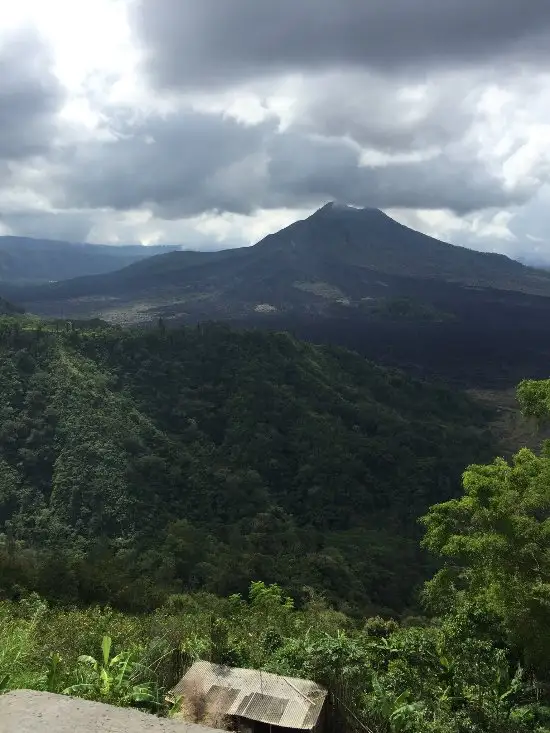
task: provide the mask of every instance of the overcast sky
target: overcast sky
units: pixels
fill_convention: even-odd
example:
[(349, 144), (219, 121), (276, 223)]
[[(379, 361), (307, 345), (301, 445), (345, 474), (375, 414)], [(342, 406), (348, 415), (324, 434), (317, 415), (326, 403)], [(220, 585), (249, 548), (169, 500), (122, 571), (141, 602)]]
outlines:
[(442, 239), (486, 250), (550, 258), (550, 0), (183, 0), (18, 0), (0, 7), (0, 233), (95, 242), (176, 242), (189, 247), (220, 247), (252, 242), (332, 200), (359, 206), (376, 206), (405, 223)]

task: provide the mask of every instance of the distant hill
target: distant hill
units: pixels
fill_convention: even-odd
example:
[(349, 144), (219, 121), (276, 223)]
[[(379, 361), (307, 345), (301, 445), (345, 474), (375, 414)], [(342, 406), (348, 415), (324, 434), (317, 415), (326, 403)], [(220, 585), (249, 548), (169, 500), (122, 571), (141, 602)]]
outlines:
[(543, 270), (550, 270), (550, 261), (547, 256), (542, 255), (538, 254), (529, 254), (517, 257), (518, 261), (525, 265)]
[(13, 304), (3, 298), (0, 297), (0, 315), (13, 315), (23, 313), (24, 309)]
[(0, 240), (0, 282), (9, 283), (31, 283), (63, 280), (85, 275), (98, 275), (125, 267), (136, 261), (175, 249), (175, 247), (129, 245), (115, 246), (87, 244), (9, 236), (2, 236)]

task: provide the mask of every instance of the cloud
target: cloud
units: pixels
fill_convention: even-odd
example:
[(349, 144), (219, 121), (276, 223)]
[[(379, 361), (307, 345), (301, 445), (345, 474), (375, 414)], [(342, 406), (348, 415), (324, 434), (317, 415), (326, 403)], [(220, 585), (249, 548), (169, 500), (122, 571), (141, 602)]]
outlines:
[[(42, 30), (49, 30), (54, 47), (27, 27), (0, 37), (0, 224), (17, 233), (92, 241), (182, 241), (206, 247), (219, 240), (230, 246), (256, 238), (332, 200), (396, 210), (423, 229), (485, 248), (510, 244), (510, 230), (524, 248), (535, 246), (526, 234), (548, 231), (550, 222), (543, 206), (530, 206), (550, 180), (550, 1), (480, 0), (281, 0), (277, 3), (222, 0), (81, 0), (84, 10), (75, 11), (70, 31), (58, 23), (67, 0), (52, 0), (56, 16), (41, 8)], [(102, 27), (109, 27), (106, 46), (102, 46)]]
[(56, 161), (55, 172), (47, 176), (48, 186), (61, 193), (53, 201), (57, 208), (110, 208), (121, 211), (148, 208), (158, 217), (171, 220), (197, 216), (205, 212), (225, 212), (250, 215), (261, 209), (314, 208), (330, 198), (360, 206), (449, 209), (459, 214), (486, 208), (522, 203), (532, 195), (538, 184), (536, 180), (516, 181), (513, 186), (493, 172), (466, 147), (449, 148), (423, 158), (385, 160), (383, 164), (364, 162), (362, 146), (346, 138), (315, 135), (292, 127), (280, 130), (274, 118), (252, 125), (243, 123), (221, 113), (206, 113), (186, 108), (167, 115), (151, 114), (137, 123), (120, 114), (111, 118), (109, 136), (67, 147)]
[(5, 228), (0, 234), (9, 234), (40, 239), (46, 238), (60, 241), (75, 242), (90, 242), (102, 244), (132, 244), (141, 242), (147, 244), (179, 244), (188, 249), (215, 249), (220, 247), (218, 241), (223, 241), (223, 246), (233, 246), (242, 245), (242, 240), (236, 242), (231, 236), (232, 232), (200, 232), (201, 221), (178, 221), (168, 222), (156, 219), (148, 211), (134, 211), (114, 212), (108, 209), (88, 208), (90, 209), (69, 209), (54, 211), (26, 211), (12, 212), (4, 217), (0, 224)]
[(55, 136), (56, 117), (62, 105), (64, 98), (63, 90), (53, 72), (51, 52), (45, 42), (30, 28), (20, 28), (14, 31), (0, 35), (0, 160), (9, 161), (17, 161), (33, 156), (45, 154), (52, 146)]
[(428, 79), (407, 83), (399, 79), (391, 79), (366, 71), (332, 72), (309, 76), (295, 84), (292, 124), (307, 132), (336, 137), (348, 137), (370, 150), (392, 153), (439, 149), (460, 140), (475, 121), (488, 74), (478, 72), (474, 76), (461, 73), (437, 73)]
[[(152, 87), (162, 93), (179, 93), (186, 99), (201, 95), (256, 94), (266, 110), (280, 113), (283, 130), (261, 138), (261, 151), (253, 146), (250, 160), (269, 161), (265, 170), (259, 164), (247, 179), (255, 184), (240, 203), (237, 189), (232, 201), (239, 211), (273, 207), (314, 206), (331, 197), (358, 205), (454, 212), (455, 217), (489, 209), (488, 217), (529, 200), (549, 178), (544, 109), (548, 102), (548, 79), (543, 76), (550, 68), (550, 5), (547, 1), (491, 0), (388, 0), (360, 3), (355, 0), (283, 0), (277, 3), (251, 3), (247, 1), (135, 0), (132, 19), (145, 53), (145, 69)], [(483, 231), (502, 232), (506, 228), (500, 225)]]
[(24, 210), (13, 211), (0, 219), (0, 235), (16, 234), (23, 237), (46, 238), (71, 242), (88, 242), (104, 244), (179, 244), (185, 249), (215, 250), (238, 247), (257, 242), (268, 234), (287, 226), (298, 218), (305, 218), (312, 213), (311, 209), (299, 210), (279, 209), (261, 210), (252, 216), (221, 213), (214, 216), (204, 215), (183, 219), (168, 220), (157, 217), (149, 210), (114, 211), (109, 209), (90, 208), (86, 209), (66, 209), (55, 211)]
[(226, 210), (238, 213), (248, 212), (252, 203), (247, 203), (256, 167), (262, 163), (254, 158), (262, 148), (262, 141), (270, 130), (276, 129), (276, 123), (268, 122), (253, 126), (246, 126), (227, 116), (185, 109), (169, 115), (150, 115), (138, 123), (127, 119), (123, 113), (111, 119), (111, 141), (94, 140), (65, 149), (58, 172), (65, 182), (63, 198), (57, 203), (77, 206), (108, 207), (119, 210), (134, 209), (146, 205), (167, 218), (180, 218), (211, 210)]
[(459, 214), (497, 206), (506, 206), (527, 200), (533, 192), (533, 187), (520, 184), (508, 189), (502, 180), (490, 173), (486, 166), (476, 159), (460, 157), (460, 151), (439, 154), (423, 161), (401, 162), (374, 167), (358, 165), (358, 152), (341, 141), (326, 141), (290, 135), (274, 140), (270, 170), (274, 195), (288, 202), (292, 200), (313, 203), (320, 200), (333, 199), (359, 206), (373, 206), (379, 208), (406, 208), (449, 209)]
[(29, 209), (23, 209), (19, 211), (12, 211), (1, 216), (1, 222), (4, 226), (6, 234), (16, 234), (14, 235), (41, 239), (46, 238), (52, 240), (74, 242), (84, 242), (88, 240), (97, 213), (90, 211), (69, 210), (59, 211), (44, 211)]
[(277, 2), (251, 2), (247, 0), (136, 0), (133, 14), (134, 23), (147, 53), (147, 67), (155, 83), (162, 87), (187, 89), (236, 84), (263, 76), (274, 76), (291, 72), (313, 72), (333, 69), (366, 68), (387, 74), (417, 75), (427, 69), (460, 67), (490, 63), (505, 56), (523, 62), (539, 64), (541, 60), (548, 61), (550, 50), (545, 35), (550, 29), (550, 4), (545, 0), (482, 0), (372, 0), (368, 2), (353, 0), (281, 0)]

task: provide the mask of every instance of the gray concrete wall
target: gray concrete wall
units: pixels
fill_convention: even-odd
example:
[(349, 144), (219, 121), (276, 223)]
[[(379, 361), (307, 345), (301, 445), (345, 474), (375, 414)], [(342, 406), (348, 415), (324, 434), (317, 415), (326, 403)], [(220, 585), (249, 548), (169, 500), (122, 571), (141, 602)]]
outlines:
[(211, 728), (160, 718), (128, 708), (119, 708), (104, 704), (50, 693), (19, 690), (0, 696), (0, 733), (222, 733)]

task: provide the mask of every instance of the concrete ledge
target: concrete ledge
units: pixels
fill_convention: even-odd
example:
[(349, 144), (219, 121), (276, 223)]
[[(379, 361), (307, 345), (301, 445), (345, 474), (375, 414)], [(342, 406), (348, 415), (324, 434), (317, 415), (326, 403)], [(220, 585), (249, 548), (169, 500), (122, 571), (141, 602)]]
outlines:
[(109, 705), (51, 693), (22, 690), (18, 690), (0, 696), (0, 733), (222, 733), (221, 731), (197, 725), (160, 718), (128, 708), (119, 708)]

